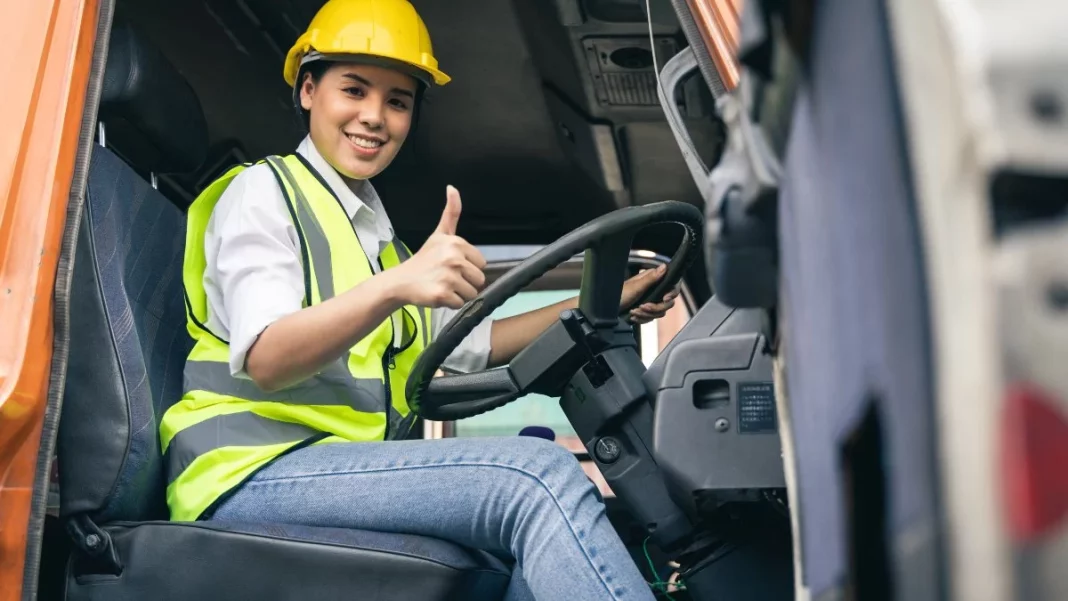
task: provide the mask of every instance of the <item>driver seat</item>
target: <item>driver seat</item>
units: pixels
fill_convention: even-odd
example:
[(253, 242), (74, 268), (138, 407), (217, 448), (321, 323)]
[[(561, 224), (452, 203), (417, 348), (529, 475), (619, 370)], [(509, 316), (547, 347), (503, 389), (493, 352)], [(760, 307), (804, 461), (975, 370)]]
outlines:
[(496, 601), (502, 598), (510, 579), (511, 567), (489, 554), (420, 536), (274, 523), (169, 522), (157, 422), (166, 407), (181, 397), (183, 366), (192, 343), (185, 329), (185, 312), (181, 279), (185, 228), (184, 212), (154, 189), (131, 165), (144, 173), (195, 171), (205, 158), (208, 137), (204, 117), (192, 89), (160, 54), (128, 28), (117, 24), (112, 33), (100, 111), (109, 144), (116, 139), (129, 156), (125, 162), (108, 149), (94, 146), (73, 269), (69, 358), (58, 445), (61, 485), (61, 518), (75, 545), (66, 569), (65, 598), (72, 600), (275, 600), (306, 599), (445, 600)]

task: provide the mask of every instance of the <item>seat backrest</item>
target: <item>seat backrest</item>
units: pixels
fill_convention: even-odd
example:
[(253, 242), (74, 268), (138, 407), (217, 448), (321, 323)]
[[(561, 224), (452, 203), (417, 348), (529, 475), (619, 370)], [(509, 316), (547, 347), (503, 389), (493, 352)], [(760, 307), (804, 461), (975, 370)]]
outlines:
[[(95, 146), (90, 163), (85, 204), (76, 251), (71, 294), (71, 324), (67, 379), (58, 440), (61, 515), (84, 515), (99, 524), (117, 520), (140, 521), (167, 517), (157, 420), (165, 409), (181, 397), (184, 361), (193, 344), (185, 329), (184, 297), (181, 280), (185, 227), (185, 214), (136, 172), (187, 172), (199, 166), (208, 150), (205, 119), (193, 90), (163, 56), (128, 28), (116, 23), (110, 42), (100, 117), (121, 121), (122, 154), (133, 167), (106, 148)], [(104, 135), (109, 144), (116, 137)]]

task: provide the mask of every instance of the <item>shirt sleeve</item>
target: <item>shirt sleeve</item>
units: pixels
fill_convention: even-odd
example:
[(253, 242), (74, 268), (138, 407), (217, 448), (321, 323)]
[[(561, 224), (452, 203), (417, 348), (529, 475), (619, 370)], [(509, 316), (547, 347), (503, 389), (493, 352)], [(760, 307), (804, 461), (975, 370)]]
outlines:
[(230, 370), (233, 376), (247, 378), (245, 363), (248, 351), (262, 332), (275, 321), (301, 309), (305, 292), (298, 238), (276, 180), (266, 164), (250, 168), (237, 176), (220, 198), (212, 214), (206, 244), (208, 262), (214, 260), (213, 283), (221, 297), (221, 306), (213, 308), (229, 332), (230, 348)]
[[(443, 367), (451, 371), (466, 372), (480, 371), (487, 368), (491, 349), (491, 340), (492, 318), (488, 317), (475, 328), (450, 355), (443, 363)], [(438, 336), (445, 324), (450, 321), (457, 311), (446, 307), (432, 309), (431, 319), (432, 323), (431, 328), (434, 338)]]

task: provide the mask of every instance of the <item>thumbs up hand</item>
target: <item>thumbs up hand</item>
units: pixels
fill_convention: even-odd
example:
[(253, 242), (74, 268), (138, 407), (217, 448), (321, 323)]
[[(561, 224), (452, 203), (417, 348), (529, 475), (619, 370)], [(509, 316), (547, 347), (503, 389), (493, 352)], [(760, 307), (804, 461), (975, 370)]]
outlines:
[(399, 289), (401, 298), (405, 304), (434, 308), (444, 306), (459, 309), (466, 302), (474, 298), (485, 282), (484, 270), (486, 262), (480, 251), (456, 234), (462, 207), (459, 193), (453, 186), (448, 186), (446, 204), (437, 228), (413, 257), (396, 268), (403, 276)]

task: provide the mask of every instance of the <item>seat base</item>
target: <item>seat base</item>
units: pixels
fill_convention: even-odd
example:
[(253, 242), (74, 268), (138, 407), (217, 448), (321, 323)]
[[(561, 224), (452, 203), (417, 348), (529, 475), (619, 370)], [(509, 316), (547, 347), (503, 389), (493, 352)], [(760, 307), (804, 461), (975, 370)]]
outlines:
[(105, 527), (123, 565), (121, 575), (86, 573), (90, 564), (76, 552), (68, 563), (66, 598), (71, 601), (121, 601), (166, 600), (227, 601), (242, 599), (273, 601), (305, 599), (331, 600), (372, 599), (377, 601), (426, 600), (500, 601), (507, 588), (512, 568), (486, 552), (469, 550), (441, 540), (412, 535), (279, 524), (245, 524), (216, 522), (154, 522), (115, 524)]

